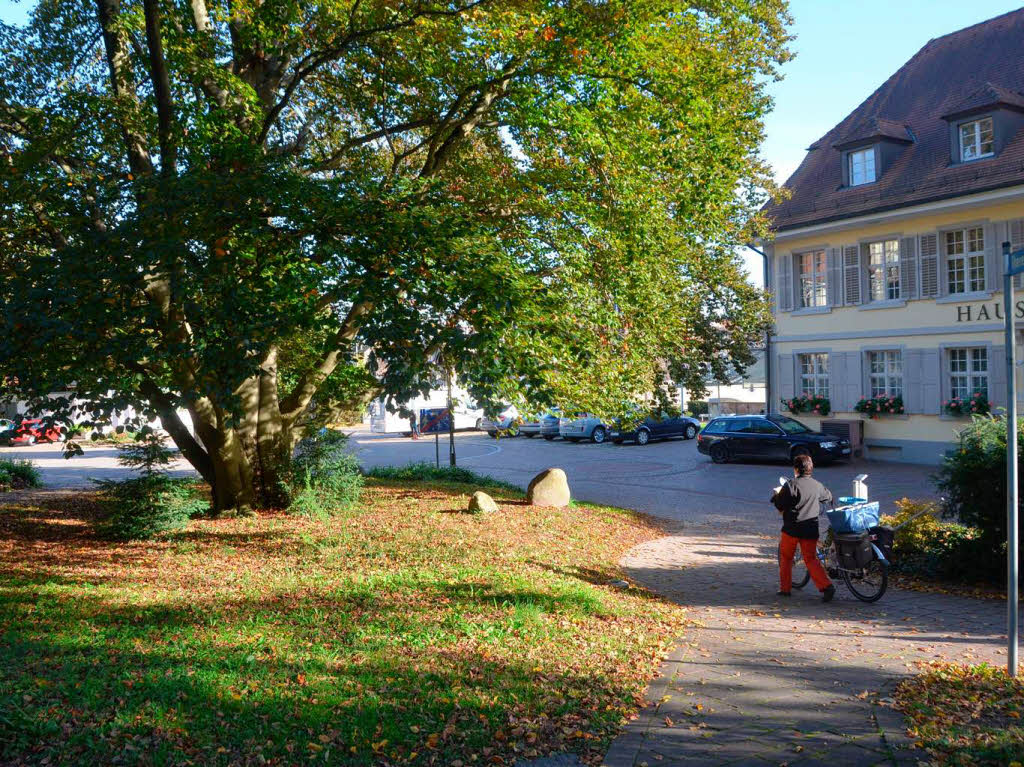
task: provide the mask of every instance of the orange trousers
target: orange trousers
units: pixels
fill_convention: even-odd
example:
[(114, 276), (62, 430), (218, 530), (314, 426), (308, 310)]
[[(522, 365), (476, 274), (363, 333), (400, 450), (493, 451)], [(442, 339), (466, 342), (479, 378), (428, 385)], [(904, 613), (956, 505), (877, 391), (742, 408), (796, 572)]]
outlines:
[(824, 591), (831, 583), (816, 554), (817, 541), (812, 539), (800, 539), (781, 532), (779, 565), (780, 575), (780, 587), (782, 591), (789, 592), (792, 586), (792, 575), (793, 561), (796, 549), (799, 545), (804, 562), (815, 584), (820, 591)]

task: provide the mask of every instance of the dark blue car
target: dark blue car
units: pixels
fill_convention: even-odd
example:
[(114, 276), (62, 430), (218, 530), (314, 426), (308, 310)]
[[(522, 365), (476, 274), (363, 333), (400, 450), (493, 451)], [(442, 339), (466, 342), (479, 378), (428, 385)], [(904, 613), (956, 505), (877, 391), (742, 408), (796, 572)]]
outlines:
[(738, 415), (715, 418), (707, 424), (698, 438), (697, 447), (699, 452), (710, 456), (715, 463), (724, 463), (738, 458), (789, 461), (799, 453), (810, 455), (815, 463), (823, 463), (842, 458), (850, 458), (851, 446), (849, 440), (814, 431), (791, 417), (773, 415)]
[(631, 430), (621, 430), (617, 422), (611, 431), (610, 437), (617, 445), (625, 441), (633, 441), (639, 445), (646, 445), (649, 441), (678, 437), (685, 439), (694, 439), (700, 430), (700, 423), (695, 419), (685, 416), (675, 416), (663, 415), (662, 417), (648, 416), (641, 423)]

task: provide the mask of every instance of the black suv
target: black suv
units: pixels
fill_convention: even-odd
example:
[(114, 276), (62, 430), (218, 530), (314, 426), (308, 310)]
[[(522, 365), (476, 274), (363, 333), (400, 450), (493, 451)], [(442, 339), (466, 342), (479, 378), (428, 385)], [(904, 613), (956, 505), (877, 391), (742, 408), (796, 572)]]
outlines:
[(699, 452), (709, 455), (715, 463), (724, 463), (735, 458), (774, 459), (790, 461), (795, 456), (802, 453), (809, 454), (815, 463), (825, 463), (829, 461), (851, 456), (850, 441), (835, 436), (813, 431), (795, 419), (786, 416), (773, 414), (769, 415), (739, 415), (718, 417), (709, 422), (698, 437), (697, 446)]

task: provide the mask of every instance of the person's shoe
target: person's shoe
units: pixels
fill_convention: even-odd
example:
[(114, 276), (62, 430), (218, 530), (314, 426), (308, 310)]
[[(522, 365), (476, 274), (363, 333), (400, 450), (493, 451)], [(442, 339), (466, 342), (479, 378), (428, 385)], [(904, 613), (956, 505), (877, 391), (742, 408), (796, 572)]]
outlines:
[(822, 591), (822, 602), (830, 602), (833, 598), (836, 590), (834, 585), (830, 584), (826, 589)]
[(781, 590), (777, 592), (777, 596), (785, 597), (789, 597), (791, 596), (791, 592), (789, 591), (785, 591)]

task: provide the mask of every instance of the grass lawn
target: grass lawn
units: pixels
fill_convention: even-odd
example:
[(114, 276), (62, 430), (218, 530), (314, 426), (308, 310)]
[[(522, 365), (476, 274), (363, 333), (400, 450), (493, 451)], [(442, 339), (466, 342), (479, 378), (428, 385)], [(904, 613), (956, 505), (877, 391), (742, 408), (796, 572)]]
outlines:
[(500, 513), (475, 516), (462, 513), (473, 486), (369, 480), (360, 508), (323, 522), (281, 514), (234, 520), (193, 522), (185, 529), (146, 543), (116, 544), (95, 538), (88, 523), (97, 510), (91, 494), (37, 494), (0, 503), (0, 764), (297, 764), (510, 764), (517, 758), (570, 750), (597, 764), (622, 722), (639, 708), (644, 688), (665, 650), (684, 628), (684, 610), (639, 591), (606, 585), (621, 575), (615, 563), (628, 547), (663, 534), (652, 519), (621, 510), (582, 506), (561, 510), (530, 508), (515, 491), (495, 489)]
[(928, 671), (901, 683), (895, 694), (897, 705), (907, 717), (909, 733), (942, 765), (1007, 765), (1024, 763), (1024, 729), (1021, 718), (1024, 713), (1024, 681), (1008, 677), (1004, 670), (985, 665), (973, 667), (947, 664), (934, 664)]

